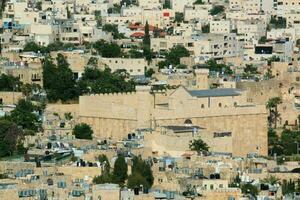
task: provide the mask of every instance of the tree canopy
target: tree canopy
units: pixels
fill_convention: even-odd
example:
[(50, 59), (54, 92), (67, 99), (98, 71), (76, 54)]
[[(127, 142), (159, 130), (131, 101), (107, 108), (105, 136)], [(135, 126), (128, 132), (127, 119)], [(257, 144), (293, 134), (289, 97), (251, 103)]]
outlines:
[(111, 42), (110, 43), (103, 40), (98, 40), (93, 46), (98, 52), (98, 54), (104, 57), (108, 58), (112, 58), (121, 57), (122, 53), (122, 51), (119, 45), (115, 43)]
[(19, 149), (22, 145), (21, 143), (22, 143), (23, 134), (22, 130), (18, 128), (17, 124), (14, 123), (10, 121), (4, 119), (0, 119), (0, 157), (11, 155)]
[(188, 50), (183, 46), (179, 45), (178, 45), (172, 48), (166, 53), (166, 57), (165, 61), (162, 61), (158, 64), (160, 68), (167, 67), (170, 65), (173, 65), (175, 67), (179, 65), (180, 63), (180, 58), (185, 57), (191, 56)]
[(18, 79), (20, 78), (17, 78), (11, 75), (1, 74), (0, 77), (0, 91), (19, 91), (21, 90), (22, 82)]
[(225, 7), (221, 5), (215, 5), (217, 6), (213, 6), (213, 8), (209, 11), (211, 15), (217, 15), (224, 12), (225, 11)]
[(9, 119), (16, 124), (26, 130), (30, 130), (36, 132), (37, 132), (41, 126), (41, 122), (40, 121), (37, 113), (39, 112), (39, 107), (33, 105), (31, 101), (23, 99), (21, 99), (16, 106), (17, 107), (13, 110), (8, 118)]
[(68, 63), (62, 54), (58, 54), (56, 60), (56, 66), (53, 61), (50, 57), (46, 58), (44, 62), (43, 63), (43, 82), (44, 88), (46, 91), (48, 100), (55, 102), (59, 100), (65, 102), (72, 99), (76, 99), (78, 96), (78, 92), (76, 89), (76, 82), (73, 73), (69, 67)]
[(73, 128), (73, 133), (77, 139), (84, 139), (91, 140), (93, 138), (92, 134), (93, 136), (93, 131), (91, 127), (88, 124), (82, 123), (78, 124)]
[(127, 173), (128, 169), (127, 164), (123, 155), (119, 155), (116, 160), (114, 165), (113, 174), (115, 181), (120, 184), (124, 184), (126, 179), (128, 178), (128, 174)]
[(190, 141), (190, 149), (194, 151), (197, 151), (199, 153), (204, 151), (208, 151), (209, 149), (208, 145), (201, 139), (199, 138), (200, 139), (195, 139), (192, 141)]

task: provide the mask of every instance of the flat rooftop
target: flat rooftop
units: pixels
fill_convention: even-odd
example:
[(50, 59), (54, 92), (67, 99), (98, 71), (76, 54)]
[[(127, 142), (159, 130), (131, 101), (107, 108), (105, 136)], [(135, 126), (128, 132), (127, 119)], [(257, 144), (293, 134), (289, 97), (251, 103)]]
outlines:
[(191, 90), (187, 91), (189, 92), (191, 96), (200, 98), (207, 97), (215, 97), (232, 96), (237, 96), (241, 95), (241, 90), (236, 89), (232, 88), (218, 88), (218, 89), (200, 90)]

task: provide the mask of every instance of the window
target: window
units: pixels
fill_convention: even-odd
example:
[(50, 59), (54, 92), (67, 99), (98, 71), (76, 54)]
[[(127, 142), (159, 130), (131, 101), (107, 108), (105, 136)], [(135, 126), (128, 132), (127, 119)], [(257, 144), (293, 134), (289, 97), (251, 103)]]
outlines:
[(222, 107), (222, 104), (220, 103), (217, 105), (220, 107)]
[(202, 104), (201, 107), (202, 109), (205, 108), (204, 104)]

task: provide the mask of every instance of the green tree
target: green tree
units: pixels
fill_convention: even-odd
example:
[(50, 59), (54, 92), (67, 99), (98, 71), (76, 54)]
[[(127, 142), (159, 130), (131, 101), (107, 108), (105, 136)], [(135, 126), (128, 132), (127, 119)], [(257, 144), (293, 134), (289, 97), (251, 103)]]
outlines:
[(279, 17), (277, 18), (273, 16), (271, 16), (270, 22), (270, 26), (273, 28), (277, 29), (286, 28), (286, 18)]
[(145, 76), (148, 77), (152, 77), (153, 74), (155, 74), (155, 71), (151, 68), (147, 69), (145, 71)]
[(93, 131), (91, 127), (87, 124), (83, 123), (79, 124), (77, 124), (73, 129), (73, 133), (77, 139), (84, 139), (91, 140), (93, 138), (92, 134), (93, 136)]
[(145, 176), (144, 178), (141, 174), (137, 173), (135, 173), (131, 175), (128, 178), (128, 182), (127, 184), (128, 188), (135, 189), (133, 188), (138, 188), (142, 185), (145, 188), (149, 188), (148, 182), (146, 181)]
[(146, 21), (145, 28), (144, 32), (143, 45), (146, 45), (150, 47), (150, 41), (149, 26), (148, 21)]
[[(132, 174), (134, 174), (132, 175), (139, 174), (146, 180), (144, 181), (148, 184), (142, 185), (146, 188), (150, 188), (153, 184), (154, 179), (153, 174), (151, 168), (151, 166), (139, 156), (135, 156), (133, 159)], [(136, 178), (138, 177), (137, 175)]]
[(201, 139), (199, 138), (200, 139), (195, 139), (192, 141), (190, 141), (190, 145), (189, 145), (191, 150), (196, 151), (199, 153), (203, 152), (204, 151), (208, 151), (209, 149), (208, 145)]
[(102, 154), (98, 156), (98, 158), (99, 162), (105, 166), (103, 172), (104, 173), (109, 173), (110, 171), (110, 164), (108, 159), (106, 155)]
[(171, 9), (171, 7), (170, 0), (165, 0), (163, 5), (163, 9)]
[(33, 112), (38, 112), (38, 110), (37, 106), (33, 105), (31, 101), (23, 99), (21, 99), (16, 106), (16, 107), (11, 113), (9, 117), (9, 119), (15, 123), (19, 126), (20, 126), (24, 129), (26, 129), (34, 131), (38, 131), (41, 126), (41, 123), (37, 114)]
[(211, 16), (212, 15), (214, 15), (212, 16), (217, 15), (224, 12), (225, 10), (224, 6), (220, 5), (215, 5), (217, 6), (213, 6), (213, 8), (209, 11)]
[(280, 115), (278, 111), (278, 105), (282, 103), (282, 101), (280, 97), (272, 97), (274, 98), (270, 98), (266, 104), (266, 108), (269, 109), (269, 115), (268, 119), (269, 123), (269, 127), (273, 127), (272, 126), (273, 123), (274, 125), (275, 130), (277, 127), (277, 122)]
[(121, 6), (117, 4), (114, 4), (113, 7), (108, 9), (108, 14), (119, 14), (121, 11)]
[(268, 147), (269, 155), (273, 156), (276, 152), (276, 155), (281, 155), (283, 153), (283, 149), (278, 136), (274, 130), (275, 129), (269, 128), (268, 131)]
[(40, 12), (42, 9), (42, 1), (38, 1), (37, 3), (36, 1), (35, 8), (38, 9)]
[(255, 197), (258, 195), (258, 191), (259, 192), (257, 187), (249, 183), (245, 183), (247, 184), (243, 184), (241, 187), (242, 193), (245, 194), (249, 194), (253, 196), (254, 197)]
[(184, 20), (184, 14), (179, 12), (176, 12), (175, 14), (175, 18), (174, 22), (179, 23), (183, 22)]
[(114, 24), (105, 24), (102, 28), (103, 31), (107, 32), (112, 33), (113, 38), (116, 39), (121, 39), (125, 38), (124, 34), (119, 33), (118, 28), (118, 26)]
[(115, 183), (113, 175), (110, 173), (105, 173), (99, 176), (94, 177), (93, 179), (93, 183), (96, 184), (100, 184), (111, 183)]
[(203, 5), (205, 3), (201, 0), (197, 0), (192, 4), (197, 5)]
[(121, 185), (125, 183), (125, 179), (126, 180), (128, 176), (127, 174), (128, 168), (127, 164), (125, 160), (125, 157), (121, 155), (119, 155), (115, 162), (113, 172), (114, 179), (116, 183), (121, 184)]
[(215, 59), (211, 59), (206, 62), (206, 67), (211, 71), (218, 72), (224, 74), (230, 75), (234, 73), (233, 72), (228, 65), (222, 64), (218, 64)]
[(68, 63), (62, 54), (58, 54), (56, 60), (57, 65), (54, 64), (52, 59), (47, 57), (43, 63), (43, 84), (46, 91), (48, 100), (55, 102), (59, 100), (66, 102), (66, 101), (78, 98), (78, 93), (76, 87), (76, 82), (73, 73), (69, 67)]
[(291, 155), (297, 153), (297, 142), (300, 143), (300, 132), (298, 131), (293, 131), (286, 129), (284, 129), (281, 134), (280, 142), (282, 146), (283, 151), (283, 155)]
[(264, 44), (268, 41), (267, 40), (266, 36), (262, 36), (259, 40), (258, 43), (260, 44)]
[(25, 44), (23, 51), (28, 52), (29, 51), (38, 52), (40, 50), (40, 46), (38, 45), (34, 42), (29, 42)]
[(108, 58), (112, 58), (121, 57), (122, 53), (121, 48), (117, 44), (112, 42), (110, 43), (105, 42), (104, 40), (99, 40), (101, 41), (97, 41), (93, 46), (98, 52), (101, 56)]
[(151, 46), (150, 43), (151, 42), (149, 30), (149, 26), (148, 21), (146, 21), (145, 28), (145, 32), (143, 40), (143, 52), (144, 56), (149, 63), (152, 59), (152, 53), (150, 47)]
[(279, 180), (276, 176), (270, 175), (267, 176), (267, 177), (262, 180), (262, 182), (267, 184), (274, 185), (279, 183), (280, 179)]
[(190, 55), (189, 51), (184, 47), (180, 45), (178, 45), (174, 47), (170, 49), (171, 50), (167, 53), (166, 58), (167, 62), (175, 66), (180, 64), (180, 58), (185, 57), (189, 57)]
[(208, 24), (206, 24), (202, 26), (202, 33), (209, 33), (210, 31), (210, 25)]
[(289, 181), (285, 180), (284, 179), (281, 186), (282, 190), (282, 194), (284, 195), (291, 194), (295, 192), (295, 182), (290, 179)]
[(0, 157), (11, 155), (15, 152), (18, 151), (18, 147), (20, 147), (23, 139), (23, 134), (22, 130), (17, 127), (17, 124), (7, 120), (0, 120)]
[(20, 78), (13, 77), (15, 76), (2, 74), (0, 76), (0, 91), (20, 91), (22, 86), (22, 82), (18, 79)]

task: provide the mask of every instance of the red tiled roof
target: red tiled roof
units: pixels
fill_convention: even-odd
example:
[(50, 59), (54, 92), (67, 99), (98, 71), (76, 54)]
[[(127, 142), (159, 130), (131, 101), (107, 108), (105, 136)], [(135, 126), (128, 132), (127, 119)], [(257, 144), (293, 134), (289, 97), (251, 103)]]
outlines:
[(130, 37), (136, 37), (137, 38), (144, 37), (144, 33), (140, 32), (136, 32), (132, 34), (131, 33)]

